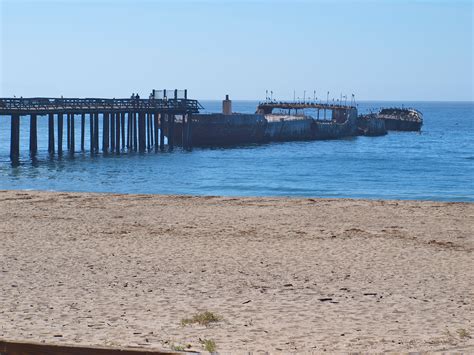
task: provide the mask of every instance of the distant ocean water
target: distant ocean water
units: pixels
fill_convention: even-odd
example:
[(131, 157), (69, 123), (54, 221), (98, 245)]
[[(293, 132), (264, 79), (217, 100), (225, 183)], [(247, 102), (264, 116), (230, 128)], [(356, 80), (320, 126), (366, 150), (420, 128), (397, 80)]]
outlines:
[[(47, 134), (39, 134), (39, 153), (36, 161), (31, 161), (28, 152), (28, 119), (22, 120), (21, 161), (20, 166), (12, 167), (9, 161), (9, 117), (0, 117), (0, 189), (20, 189), (128, 193), (219, 195), (246, 196), (297, 196), (339, 198), (407, 199), (474, 202), (474, 102), (412, 102), (403, 104), (419, 109), (425, 116), (421, 133), (409, 132), (392, 132), (382, 137), (357, 137), (337, 140), (259, 144), (227, 148), (196, 148), (188, 153), (178, 148), (172, 153), (127, 154), (91, 157), (88, 153), (76, 153), (72, 159), (65, 154), (61, 159), (47, 157)], [(234, 112), (254, 113), (258, 101), (233, 101)], [(359, 102), (359, 113), (365, 112), (370, 108), (400, 106), (402, 102)], [(201, 101), (207, 112), (221, 112), (221, 101)], [(47, 132), (47, 119), (42, 117), (38, 119), (39, 132)]]

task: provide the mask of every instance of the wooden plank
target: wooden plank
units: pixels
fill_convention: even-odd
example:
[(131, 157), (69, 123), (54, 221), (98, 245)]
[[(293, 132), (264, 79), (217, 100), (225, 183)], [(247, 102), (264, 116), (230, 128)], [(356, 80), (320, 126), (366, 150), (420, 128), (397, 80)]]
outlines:
[(140, 348), (113, 348), (99, 347), (79, 346), (69, 345), (49, 344), (30, 342), (22, 342), (4, 341), (0, 340), (0, 353), (3, 355), (24, 355), (28, 354), (47, 355), (82, 355), (86, 354), (101, 355), (176, 355), (181, 353), (175, 352), (170, 352), (159, 350), (155, 350)]

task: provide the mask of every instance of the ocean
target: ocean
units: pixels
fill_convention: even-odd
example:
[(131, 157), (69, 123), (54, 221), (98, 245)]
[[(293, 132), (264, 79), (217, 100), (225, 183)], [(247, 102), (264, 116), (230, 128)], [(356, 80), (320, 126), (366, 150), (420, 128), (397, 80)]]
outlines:
[[(421, 132), (391, 132), (381, 137), (357, 137), (335, 140), (255, 144), (226, 148), (195, 148), (189, 152), (176, 148), (173, 152), (91, 156), (88, 152), (51, 158), (47, 154), (47, 117), (38, 117), (38, 157), (32, 162), (28, 152), (28, 135), (29, 119), (22, 119), (20, 165), (13, 167), (9, 161), (10, 121), (8, 117), (0, 117), (0, 189), (161, 194), (221, 195), (232, 196), (283, 196), (306, 197), (461, 201), (474, 202), (474, 102), (359, 102), (359, 114), (382, 107), (406, 105), (422, 111), (425, 120)], [(258, 101), (233, 101), (234, 112), (254, 113)], [(221, 112), (221, 101), (200, 101), (206, 112)], [(76, 124), (76, 146), (79, 141), (79, 131)]]

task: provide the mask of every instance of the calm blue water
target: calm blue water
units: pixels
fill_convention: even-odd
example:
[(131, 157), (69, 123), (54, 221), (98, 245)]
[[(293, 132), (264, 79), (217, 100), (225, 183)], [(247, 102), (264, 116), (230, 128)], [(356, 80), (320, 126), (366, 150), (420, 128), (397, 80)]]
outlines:
[[(220, 195), (342, 197), (380, 199), (410, 199), (456, 201), (474, 201), (474, 103), (440, 103), (414, 102), (408, 104), (424, 112), (424, 125), (421, 133), (403, 133), (391, 132), (385, 137), (357, 137), (343, 140), (277, 143), (221, 149), (195, 149), (191, 152), (185, 152), (178, 148), (172, 153), (155, 153), (102, 156), (91, 157), (88, 153), (79, 153), (73, 158), (50, 159), (47, 154), (46, 117), (39, 118), (39, 150), (38, 161), (32, 162), (28, 154), (28, 119), (22, 119), (21, 162), (18, 167), (12, 167), (9, 161), (9, 117), (0, 117), (0, 189), (33, 189), (37, 190), (177, 194)], [(237, 112), (254, 112), (258, 102), (236, 101), (233, 108)], [(361, 102), (358, 111), (363, 112), (368, 109), (402, 104), (391, 102)], [(220, 112), (221, 102), (202, 101), (207, 112)], [(76, 144), (79, 144), (79, 130), (76, 122)]]

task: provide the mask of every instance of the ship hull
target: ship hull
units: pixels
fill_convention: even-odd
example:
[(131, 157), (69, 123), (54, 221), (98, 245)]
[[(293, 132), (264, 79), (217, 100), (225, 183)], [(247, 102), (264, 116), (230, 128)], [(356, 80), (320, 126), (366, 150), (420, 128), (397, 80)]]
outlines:
[(382, 136), (387, 134), (386, 124), (385, 120), (378, 118), (374, 115), (362, 115), (357, 119), (357, 123), (358, 131), (359, 135), (370, 136)]
[(411, 121), (399, 119), (387, 119), (389, 118), (383, 120), (385, 120), (385, 125), (387, 130), (392, 131), (420, 131), (422, 126), (422, 122), (418, 121)]
[[(276, 141), (293, 141), (335, 139), (357, 135), (357, 109), (352, 109), (331, 121), (318, 121), (309, 117), (287, 116), (283, 119), (276, 116), (269, 117), (262, 114), (234, 114), (230, 115), (218, 114), (208, 114), (194, 115), (192, 119), (192, 125), (190, 133), (190, 145), (195, 146), (228, 146), (253, 143), (264, 143)], [(174, 143), (182, 146), (182, 121), (176, 121), (174, 128)], [(167, 128), (165, 126), (164, 133), (168, 136)]]
[[(231, 115), (217, 114), (201, 114), (192, 116), (191, 143), (194, 146), (228, 146), (252, 143), (260, 142), (264, 140), (264, 133), (266, 122), (263, 115), (249, 114), (235, 114)], [(182, 122), (176, 122), (174, 132), (175, 144), (182, 145)], [(169, 135), (165, 127), (165, 136)]]

